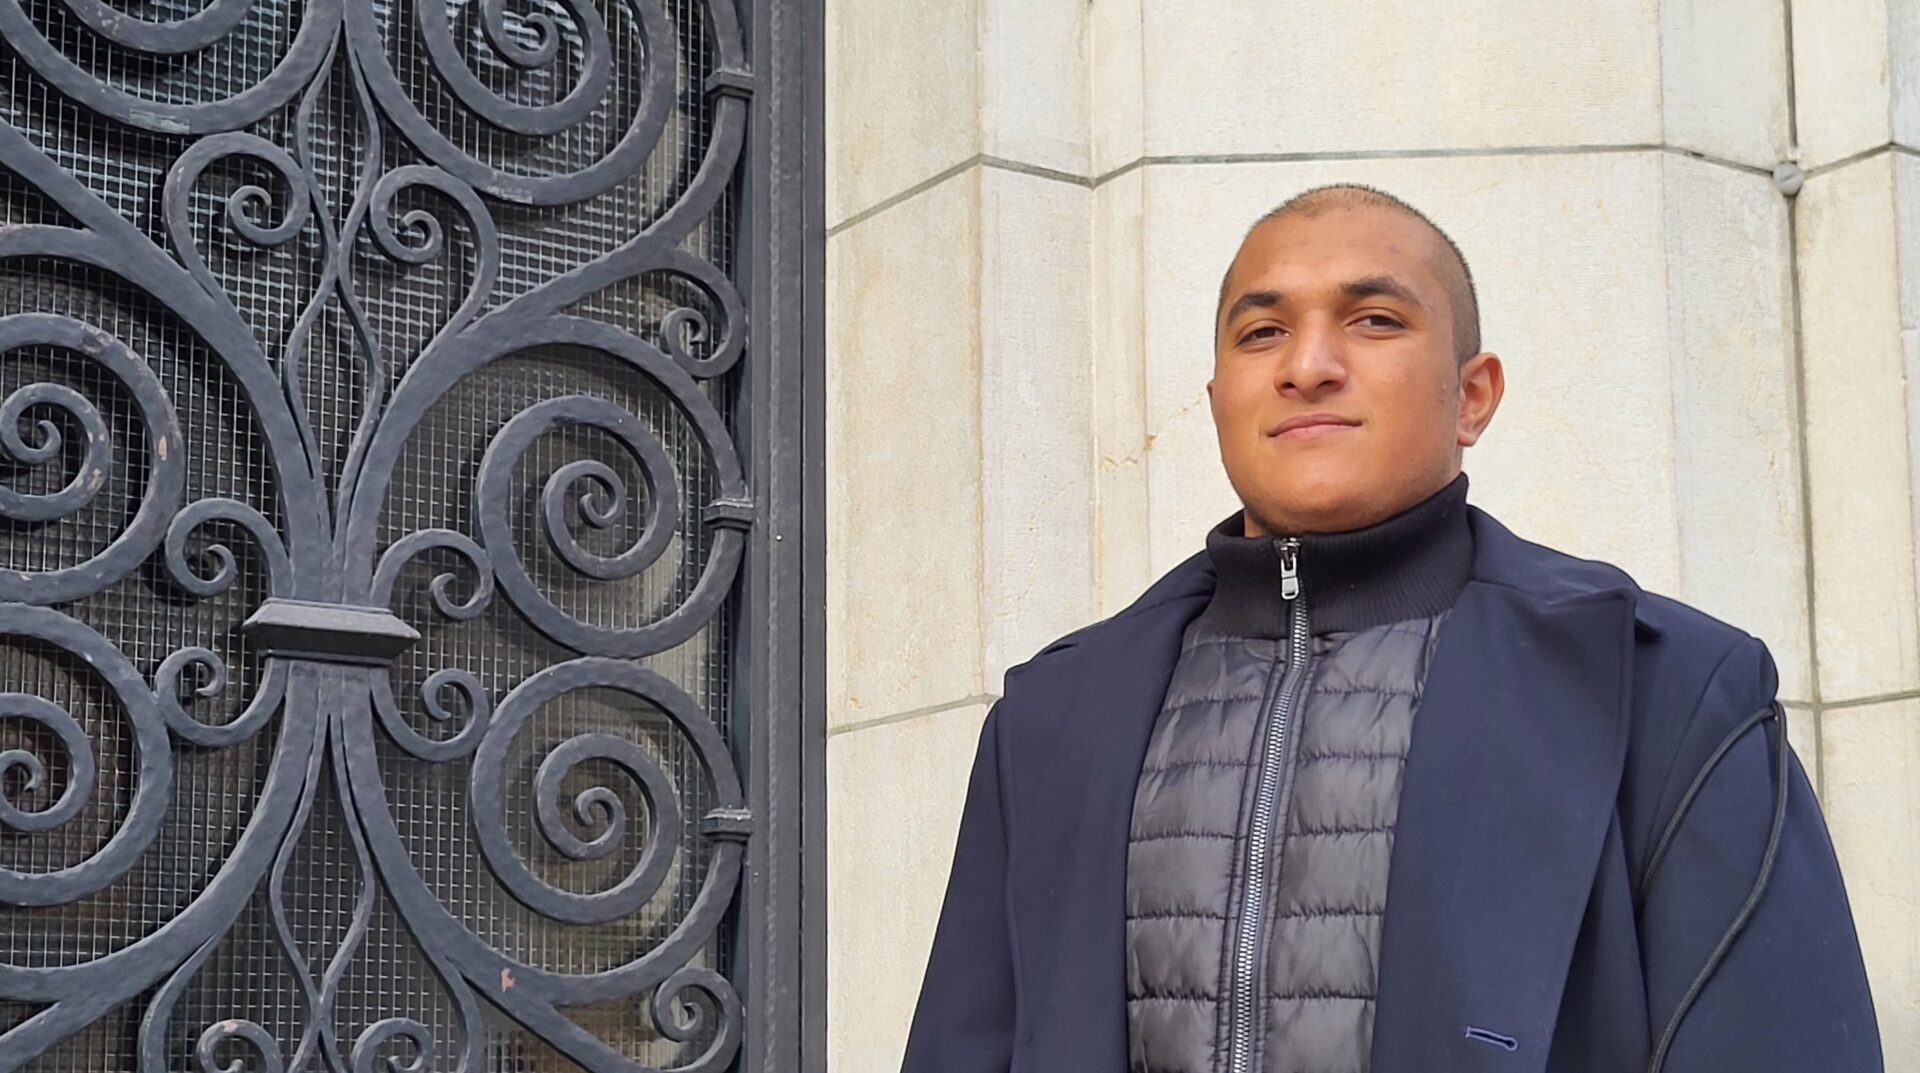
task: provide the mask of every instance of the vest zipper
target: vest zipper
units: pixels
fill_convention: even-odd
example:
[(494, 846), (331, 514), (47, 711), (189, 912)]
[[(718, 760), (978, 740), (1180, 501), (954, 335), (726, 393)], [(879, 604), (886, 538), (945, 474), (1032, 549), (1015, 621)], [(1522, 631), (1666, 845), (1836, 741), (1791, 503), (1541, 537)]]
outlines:
[(1250, 1073), (1251, 1054), (1258, 1010), (1258, 950), (1266, 915), (1264, 901), (1273, 851), (1273, 831), (1287, 743), (1297, 693), (1306, 676), (1309, 653), (1307, 603), (1301, 595), (1297, 568), (1298, 538), (1288, 537), (1280, 539), (1281, 598), (1289, 603), (1288, 661), (1267, 720), (1247, 845), (1241, 903), (1232, 954), (1229, 1005), (1228, 1073)]

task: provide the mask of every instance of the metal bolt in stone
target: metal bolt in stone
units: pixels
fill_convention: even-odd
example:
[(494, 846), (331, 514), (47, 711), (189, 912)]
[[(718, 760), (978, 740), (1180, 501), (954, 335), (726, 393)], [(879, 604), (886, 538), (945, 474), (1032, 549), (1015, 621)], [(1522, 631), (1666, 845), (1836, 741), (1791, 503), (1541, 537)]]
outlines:
[(1805, 175), (1794, 162), (1784, 161), (1776, 164), (1772, 170), (1772, 177), (1777, 189), (1787, 197), (1795, 197), (1803, 187)]

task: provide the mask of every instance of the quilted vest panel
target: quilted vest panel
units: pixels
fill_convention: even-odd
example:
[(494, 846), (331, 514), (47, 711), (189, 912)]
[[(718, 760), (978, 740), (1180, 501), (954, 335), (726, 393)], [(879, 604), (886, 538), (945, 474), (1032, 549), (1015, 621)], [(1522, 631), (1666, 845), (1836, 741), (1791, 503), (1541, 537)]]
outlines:
[[(1371, 1042), (1379, 938), (1403, 768), (1424, 677), (1445, 613), (1358, 630), (1312, 636), (1312, 662), (1284, 755), (1277, 811), (1287, 822), (1276, 827), (1260, 934), (1261, 988), (1250, 1073), (1366, 1073)], [(1229, 943), (1236, 929), (1256, 773), (1273, 693), (1285, 671), (1286, 640), (1225, 635), (1202, 617), (1190, 625), (1151, 738), (1136, 790), (1127, 865), (1127, 1003), (1130, 1073), (1222, 1073), (1227, 1047)]]

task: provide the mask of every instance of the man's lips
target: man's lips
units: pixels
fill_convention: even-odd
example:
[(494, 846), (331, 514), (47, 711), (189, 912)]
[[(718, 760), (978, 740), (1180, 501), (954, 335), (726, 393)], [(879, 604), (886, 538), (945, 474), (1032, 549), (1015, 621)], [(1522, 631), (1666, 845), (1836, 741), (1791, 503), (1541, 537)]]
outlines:
[(1357, 426), (1358, 422), (1351, 419), (1328, 413), (1315, 413), (1294, 417), (1283, 423), (1269, 435), (1291, 439), (1304, 439), (1333, 434)]

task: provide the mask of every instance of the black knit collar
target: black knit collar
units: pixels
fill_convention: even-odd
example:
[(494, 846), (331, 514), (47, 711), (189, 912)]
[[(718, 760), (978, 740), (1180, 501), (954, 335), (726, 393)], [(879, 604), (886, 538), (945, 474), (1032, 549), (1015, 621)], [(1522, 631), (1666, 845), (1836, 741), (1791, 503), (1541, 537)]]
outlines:
[[(1473, 540), (1466, 511), (1467, 475), (1463, 472), (1429, 497), (1379, 522), (1352, 531), (1300, 534), (1296, 563), (1302, 598), (1306, 599), (1311, 633), (1365, 629), (1375, 625), (1431, 615), (1450, 607), (1469, 577), (1473, 558)], [(1277, 638), (1287, 634), (1288, 608), (1281, 596), (1280, 536), (1246, 537), (1243, 511), (1237, 511), (1208, 531), (1206, 548), (1216, 576), (1215, 590), (1201, 616), (1220, 631), (1237, 636)]]

